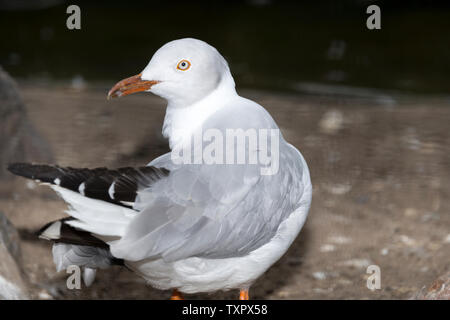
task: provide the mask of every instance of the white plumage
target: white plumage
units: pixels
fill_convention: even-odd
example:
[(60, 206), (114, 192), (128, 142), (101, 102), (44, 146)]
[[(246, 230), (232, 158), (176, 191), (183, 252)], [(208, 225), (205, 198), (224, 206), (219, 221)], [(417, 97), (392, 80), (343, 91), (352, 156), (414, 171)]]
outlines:
[(119, 237), (123, 236), (128, 225), (136, 214), (136, 212), (132, 210), (106, 202), (86, 197), (81, 194), (61, 187), (53, 184), (52, 187), (71, 207), (65, 212), (77, 220), (71, 220), (66, 223), (74, 227), (96, 234), (104, 236), (114, 236)]
[[(265, 163), (220, 163), (217, 159), (214, 163), (196, 162), (194, 154), (194, 163), (179, 162), (179, 151), (187, 152), (186, 146), (199, 135), (208, 130), (226, 138), (230, 129), (246, 132), (278, 131), (278, 126), (266, 110), (257, 103), (239, 96), (226, 61), (214, 48), (202, 41), (193, 39), (182, 39), (168, 43), (158, 50), (142, 73), (122, 81), (112, 88), (108, 96), (122, 96), (139, 91), (149, 91), (166, 99), (168, 104), (162, 132), (168, 139), (172, 151), (152, 161), (145, 170), (110, 172), (99, 169), (94, 172), (59, 168), (13, 167), (17, 174), (33, 178), (52, 177), (53, 187), (70, 206), (67, 213), (74, 218), (63, 223), (88, 233), (107, 243), (110, 251), (95, 250), (77, 260), (78, 250), (88, 250), (77, 244), (56, 244), (53, 253), (59, 270), (74, 261), (85, 267), (85, 283), (90, 284), (95, 276), (95, 269), (106, 267), (115, 259), (122, 259), (126, 265), (146, 279), (152, 286), (162, 289), (176, 289), (188, 293), (234, 289), (245, 290), (285, 253), (300, 231), (306, 219), (311, 201), (312, 189), (307, 165), (300, 152), (279, 134), (269, 148), (270, 161)], [(44, 230), (42, 236), (51, 239), (57, 238), (62, 222), (55, 223)], [(244, 147), (247, 157), (264, 155), (261, 146), (254, 147), (248, 139)], [(223, 150), (234, 155), (241, 149), (227, 144)], [(200, 148), (203, 154), (212, 147), (202, 144)], [(135, 189), (138, 195), (130, 197), (127, 192)], [(266, 175), (268, 166), (277, 169)], [(213, 156), (217, 157), (219, 148), (214, 150)], [(180, 61), (189, 61), (180, 68)]]

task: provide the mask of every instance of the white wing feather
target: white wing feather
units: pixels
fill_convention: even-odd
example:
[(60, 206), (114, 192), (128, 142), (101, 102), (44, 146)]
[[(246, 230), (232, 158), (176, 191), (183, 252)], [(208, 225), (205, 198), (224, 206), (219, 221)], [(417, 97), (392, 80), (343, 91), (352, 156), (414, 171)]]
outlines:
[(96, 234), (106, 236), (123, 236), (125, 230), (132, 219), (136, 216), (137, 212), (131, 209), (103, 201), (86, 197), (78, 193), (55, 185), (50, 186), (69, 204), (69, 209), (65, 212), (78, 220), (65, 222), (74, 227)]

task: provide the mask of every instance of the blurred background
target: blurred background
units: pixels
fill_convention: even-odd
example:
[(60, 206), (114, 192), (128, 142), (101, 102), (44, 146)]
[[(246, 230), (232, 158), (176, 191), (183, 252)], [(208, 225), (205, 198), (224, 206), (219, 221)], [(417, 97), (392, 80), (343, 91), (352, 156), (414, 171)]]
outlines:
[[(447, 1), (411, 1), (407, 4), (389, 1), (369, 1), (359, 0), (325, 1), (313, 4), (307, 2), (259, 0), (239, 1), (198, 1), (190, 4), (180, 1), (148, 1), (131, 4), (120, 1), (78, 1), (82, 14), (82, 29), (76, 32), (65, 28), (67, 2), (60, 0), (12, 1), (0, 0), (0, 33), (2, 40), (0, 62), (9, 73), (24, 79), (66, 80), (78, 78), (90, 81), (116, 80), (133, 71), (142, 70), (156, 49), (170, 40), (186, 37), (197, 37), (217, 47), (230, 63), (239, 87), (271, 89), (287, 91), (305, 91), (304, 83), (336, 84), (420, 93), (448, 93), (450, 88), (446, 76), (450, 71), (450, 52), (449, 43), (450, 5)], [(365, 26), (367, 17), (366, 8), (371, 4), (382, 6), (382, 30), (370, 32)]]
[[(0, 291), (0, 298), (65, 299), (166, 299), (170, 294), (146, 287), (140, 278), (119, 267), (100, 272), (92, 287), (79, 290), (67, 290), (65, 272), (56, 273), (52, 260), (50, 243), (35, 238), (34, 232), (45, 223), (64, 215), (65, 205), (50, 191), (33, 183), (13, 177), (4, 170), (7, 163), (14, 161), (48, 162), (78, 167), (142, 165), (169, 149), (161, 133), (165, 105), (163, 100), (146, 93), (106, 102), (106, 93), (117, 81), (140, 72), (156, 50), (168, 41), (185, 37), (202, 39), (217, 48), (229, 62), (239, 93), (260, 103), (273, 115), (287, 140), (299, 148), (309, 164), (314, 188), (313, 203), (307, 224), (287, 254), (255, 284), (252, 297), (264, 299), (394, 299), (450, 297), (441, 284), (449, 281), (450, 225), (450, 131), (450, 3), (446, 1), (413, 1), (403, 2), (352, 0), (311, 2), (263, 0), (200, 2), (172, 1), (123, 2), (116, 1), (8, 0), (0, 0), (0, 188), (0, 262), (0, 273), (15, 289)], [(375, 264), (380, 267), (382, 275), (381, 290), (367, 290), (367, 266)], [(66, 9), (71, 3), (81, 7), (81, 30), (68, 30)], [(381, 30), (368, 30), (366, 9), (371, 3), (381, 7)], [(236, 293), (219, 293), (212, 295), (194, 295), (188, 298), (235, 298)]]

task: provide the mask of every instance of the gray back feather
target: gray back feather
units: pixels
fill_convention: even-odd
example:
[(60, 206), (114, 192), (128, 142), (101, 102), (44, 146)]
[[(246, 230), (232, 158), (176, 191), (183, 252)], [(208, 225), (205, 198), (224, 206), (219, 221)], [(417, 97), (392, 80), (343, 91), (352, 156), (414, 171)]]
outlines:
[[(149, 164), (158, 167), (163, 167), (171, 171), (169, 176), (160, 180), (150, 187), (139, 191), (134, 208), (140, 211), (130, 224), (123, 238), (119, 241), (111, 245), (111, 252), (117, 257), (133, 261), (149, 258), (162, 258), (166, 261), (174, 261), (192, 256), (212, 258), (225, 258), (245, 255), (268, 242), (275, 234), (280, 224), (284, 220), (298, 207), (305, 187), (305, 181), (309, 181), (309, 174), (303, 159), (297, 150), (285, 142), (280, 133), (279, 150), (279, 171), (273, 175), (260, 175), (261, 164), (197, 164), (174, 164), (169, 153), (154, 160)], [(225, 132), (225, 128), (277, 128), (270, 116), (263, 109), (253, 113), (256, 118), (246, 119), (236, 110), (229, 118), (219, 115), (217, 119), (209, 121), (209, 126)], [(250, 152), (259, 150), (246, 150)]]

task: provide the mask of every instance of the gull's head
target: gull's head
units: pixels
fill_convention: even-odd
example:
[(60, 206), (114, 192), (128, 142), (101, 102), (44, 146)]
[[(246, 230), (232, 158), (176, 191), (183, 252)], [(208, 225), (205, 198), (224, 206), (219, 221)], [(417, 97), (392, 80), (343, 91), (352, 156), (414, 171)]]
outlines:
[(186, 38), (169, 42), (157, 50), (146, 67), (140, 74), (123, 80), (117, 83), (108, 93), (108, 97), (120, 97), (133, 93), (143, 91), (151, 92), (164, 98), (171, 103), (178, 105), (186, 106), (202, 99), (220, 87), (227, 87), (234, 90), (234, 82), (230, 72), (226, 61), (216, 49), (205, 42), (196, 39)]

